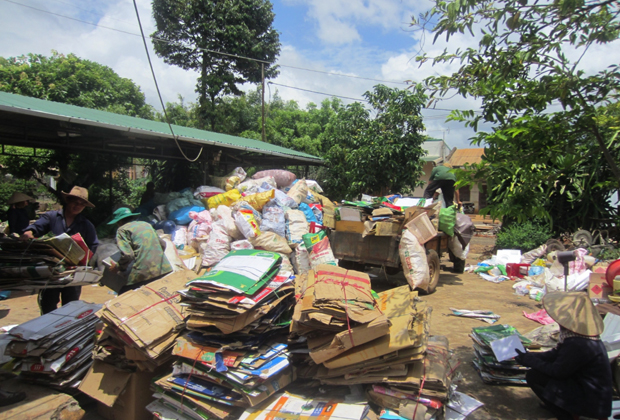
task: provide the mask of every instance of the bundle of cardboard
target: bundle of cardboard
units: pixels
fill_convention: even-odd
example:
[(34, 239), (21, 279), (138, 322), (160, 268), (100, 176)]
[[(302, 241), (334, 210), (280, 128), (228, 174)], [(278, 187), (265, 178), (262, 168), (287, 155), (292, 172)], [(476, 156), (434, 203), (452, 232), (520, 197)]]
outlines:
[(371, 386), (367, 396), (382, 407), (405, 412), (413, 405), (424, 405), (419, 411), (438, 411), (447, 398), (452, 370), (450, 366), (447, 339), (437, 337), (429, 341), (429, 321), (431, 308), (417, 298), (417, 293), (404, 286), (383, 292), (375, 296), (370, 287), (370, 280), (366, 274), (328, 266), (319, 266), (316, 272), (310, 271), (303, 285), (303, 276), (298, 285), (299, 300), (295, 308), (291, 330), (292, 338), (301, 335), (307, 338), (309, 353), (312, 362), (300, 367), (300, 375), (318, 380), (325, 385), (352, 385), (357, 384)]
[(278, 253), (251, 249), (232, 251), (208, 272), (188, 283), (188, 289), (181, 291), (183, 303), (186, 308), (186, 313), (190, 315), (187, 324), (187, 329), (212, 334), (224, 334), (241, 333), (255, 335), (287, 327), (288, 323), (280, 325), (280, 318), (292, 305), (294, 289), (292, 273), (280, 270), (281, 257)]
[(497, 340), (501, 340), (513, 335), (517, 335), (521, 341), (524, 347), (531, 347), (532, 341), (522, 335), (513, 327), (507, 324), (484, 327), (473, 327), (470, 336), (473, 340), (474, 354), (473, 364), (484, 382), (490, 384), (526, 385), (525, 375), (528, 368), (519, 364), (513, 359), (503, 361), (499, 362), (492, 348), (491, 343)]
[(11, 342), (7, 346), (6, 353), (16, 358), (15, 369), (21, 371), (20, 378), (62, 389), (77, 387), (81, 379), (92, 364), (92, 352), (98, 319), (95, 314), (102, 306), (81, 301), (73, 301), (49, 313), (10, 329)]
[(64, 233), (57, 236), (51, 236), (28, 241), (23, 241), (12, 238), (0, 238), (0, 289), (29, 290), (96, 284), (102, 278), (102, 272), (86, 266), (92, 254), (79, 234), (71, 236)]
[(153, 409), (164, 407), (182, 412), (190, 419), (197, 415), (220, 419), (237, 418), (244, 407), (253, 407), (293, 381), (293, 371), (290, 365), (286, 335), (290, 322), (290, 314), (294, 301), (293, 277), (290, 272), (280, 270), (281, 256), (277, 253), (258, 250), (236, 250), (231, 252), (208, 272), (188, 283), (189, 288), (181, 291), (183, 306), (190, 316), (187, 322), (189, 333), (177, 338), (173, 353), (177, 358), (172, 372), (156, 381), (154, 386), (158, 400)]
[(180, 304), (180, 296), (178, 292), (189, 281), (195, 277), (195, 272), (188, 270), (183, 270), (168, 274), (162, 278), (134, 290), (129, 291), (105, 303), (98, 315), (104, 324), (101, 336), (98, 339), (94, 357), (107, 363), (116, 365), (117, 367), (152, 371), (172, 358), (171, 351), (176, 339), (184, 328), (186, 316)]

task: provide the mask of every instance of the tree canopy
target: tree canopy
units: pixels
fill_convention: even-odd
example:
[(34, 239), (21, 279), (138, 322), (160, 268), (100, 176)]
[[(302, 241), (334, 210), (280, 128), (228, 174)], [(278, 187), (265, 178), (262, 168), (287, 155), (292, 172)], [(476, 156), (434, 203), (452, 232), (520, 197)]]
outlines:
[(413, 188), (420, 184), (419, 179), (423, 171), (420, 158), (425, 153), (421, 147), (426, 137), (420, 133), (424, 130), (421, 113), (426, 97), (420, 85), (413, 86), (409, 89), (402, 90), (379, 85), (363, 95), (372, 109), (368, 109), (358, 102), (336, 109), (337, 113), (331, 117), (323, 137), (324, 156), (328, 172), (323, 185), (332, 194), (331, 199), (350, 198), (357, 198), (361, 193), (382, 194), (389, 192), (399, 192), (405, 188)]
[(73, 54), (65, 55), (53, 51), (51, 58), (36, 54), (29, 54), (16, 57), (0, 58), (0, 90), (8, 92), (63, 103), (149, 119), (153, 119), (153, 110), (145, 101), (145, 97), (138, 86), (129, 79), (121, 77), (110, 68), (101, 64), (80, 58)]
[[(216, 127), (216, 105), (223, 95), (241, 95), (239, 85), (247, 82), (256, 83), (261, 82), (261, 62), (263, 62), (265, 78), (275, 77), (278, 69), (273, 65), (280, 51), (279, 35), (272, 25), (275, 16), (270, 0), (224, 0), (220, 1), (208, 0), (200, 1), (178, 0), (153, 0), (153, 14), (157, 29), (151, 36), (153, 40), (155, 52), (169, 64), (175, 65), (187, 70), (195, 70), (199, 72), (196, 90), (199, 96), (200, 123), (202, 128), (208, 127), (213, 131)], [(255, 60), (249, 60), (241, 57), (247, 57)]]
[(451, 1), (436, 0), (434, 9), (421, 20), (434, 23), (435, 40), (444, 34), (448, 40), (455, 34), (468, 32), (479, 39), (478, 47), (444, 52), (436, 57), (422, 56), (417, 59), (422, 62), (444, 63), (459, 62), (461, 67), (451, 75), (430, 77), (426, 81), (432, 100), (456, 93), (482, 101), (482, 111), (478, 113), (473, 110), (454, 111), (450, 118), (477, 129), (480, 122), (493, 123), (491, 132), (478, 132), (472, 140), (474, 144), (485, 145), (485, 161), (468, 174), (474, 178), (487, 180), (489, 188), (489, 206), (486, 210), (494, 216), (520, 221), (532, 218), (542, 218), (554, 223), (556, 231), (595, 227), (599, 221), (613, 217), (617, 212), (608, 205), (608, 199), (620, 185), (620, 149), (614, 139), (619, 126), (613, 129), (608, 116), (614, 114), (620, 85), (620, 70), (617, 64), (586, 73), (581, 61), (593, 47), (617, 41), (620, 33), (618, 0), (589, 2), (568, 0), (532, 3), (525, 0), (491, 0)]

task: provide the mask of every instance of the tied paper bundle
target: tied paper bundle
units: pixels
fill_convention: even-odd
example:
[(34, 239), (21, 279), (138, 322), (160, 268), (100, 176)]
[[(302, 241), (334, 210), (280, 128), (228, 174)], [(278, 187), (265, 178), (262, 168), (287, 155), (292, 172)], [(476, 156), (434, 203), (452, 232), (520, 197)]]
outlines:
[(293, 336), (300, 335), (307, 337), (311, 359), (316, 363), (321, 363), (353, 348), (385, 335), (389, 330), (389, 323), (387, 318), (379, 309), (370, 286), (370, 279), (366, 274), (329, 265), (319, 265), (317, 271), (310, 270), (307, 276), (301, 276), (296, 286), (298, 290), (298, 299), (294, 311), (291, 332)]
[(15, 369), (20, 371), (20, 378), (41, 384), (61, 389), (76, 388), (92, 363), (92, 353), (96, 331), (95, 326), (98, 321), (96, 311), (100, 309), (101, 305), (87, 303), (82, 301), (73, 301), (49, 313), (10, 329), (10, 336), (14, 339), (7, 345), (6, 354), (16, 358)]
[(152, 371), (171, 358), (171, 351), (176, 338), (185, 327), (185, 316), (182, 311), (178, 290), (182, 289), (186, 283), (194, 277), (195, 273), (189, 270), (182, 270), (167, 275), (159, 280), (154, 281), (134, 290), (129, 291), (105, 303), (98, 315), (105, 324), (95, 350), (95, 358), (123, 369), (129, 368)]
[(208, 333), (227, 334), (237, 333), (252, 334), (260, 334), (284, 328), (281, 322), (282, 315), (289, 311), (293, 304), (294, 287), (292, 283), (293, 277), (291, 272), (282, 270), (280, 266), (282, 258), (278, 253), (251, 249), (233, 250), (209, 272), (188, 283), (188, 289), (181, 291), (183, 302), (190, 317), (187, 323), (187, 329)]
[(98, 283), (103, 273), (85, 265), (89, 256), (93, 256), (78, 234), (71, 237), (64, 233), (60, 235), (25, 241), (9, 238), (0, 238), (0, 289), (25, 290), (36, 290), (44, 288), (54, 288), (94, 284)]
[(172, 373), (158, 380), (155, 384), (156, 392), (162, 396), (162, 403), (168, 402), (181, 411), (191, 410), (194, 406), (216, 418), (237, 418), (241, 411), (238, 407), (254, 407), (290, 383), (294, 379), (286, 344), (267, 344), (254, 342), (255, 346), (251, 348), (224, 349), (208, 337), (198, 333), (193, 332), (178, 339), (173, 352), (178, 358), (174, 365)]
[(473, 340), (474, 354), (473, 364), (484, 382), (490, 384), (499, 384), (526, 385), (525, 375), (528, 368), (517, 363), (513, 358), (502, 362), (498, 361), (492, 349), (492, 342), (498, 340), (514, 335), (518, 336), (525, 348), (531, 348), (532, 344), (531, 340), (523, 336), (513, 327), (507, 324), (484, 327), (479, 327), (473, 328), (470, 336)]
[[(389, 329), (384, 335), (360, 345), (355, 346), (340, 354), (325, 361), (314, 370), (308, 370), (311, 377), (329, 385), (349, 385), (356, 384), (380, 386), (382, 391), (376, 390), (372, 401), (383, 407), (402, 412), (405, 418), (410, 414), (407, 410), (420, 404), (416, 411), (432, 414), (441, 408), (447, 397), (452, 371), (449, 361), (448, 343), (445, 337), (428, 337), (431, 308), (423, 302), (417, 299), (417, 292), (412, 292), (407, 285), (377, 294), (377, 307), (389, 322)], [(312, 339), (308, 339), (309, 346)]]

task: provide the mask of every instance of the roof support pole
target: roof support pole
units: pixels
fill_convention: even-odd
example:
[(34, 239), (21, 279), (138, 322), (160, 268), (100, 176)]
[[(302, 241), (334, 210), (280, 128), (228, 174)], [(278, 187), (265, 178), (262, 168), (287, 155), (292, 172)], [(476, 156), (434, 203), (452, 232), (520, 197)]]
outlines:
[(261, 103), (262, 125), (262, 141), (265, 142), (266, 135), (265, 134), (265, 88), (264, 67), (264, 63), (261, 63), (261, 74), (262, 86), (261, 91), (262, 99)]

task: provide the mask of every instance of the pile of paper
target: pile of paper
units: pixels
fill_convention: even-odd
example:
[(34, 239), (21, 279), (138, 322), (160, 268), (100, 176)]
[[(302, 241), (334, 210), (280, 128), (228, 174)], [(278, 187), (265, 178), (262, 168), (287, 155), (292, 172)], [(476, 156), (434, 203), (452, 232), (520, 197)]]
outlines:
[(282, 258), (278, 253), (251, 249), (243, 249), (230, 252), (208, 272), (188, 283), (188, 289), (181, 291), (183, 304), (189, 317), (187, 324), (188, 329), (210, 334), (225, 334), (240, 333), (252, 335), (261, 334), (288, 327), (291, 318), (287, 316), (282, 325), (281, 321), (283, 315), (292, 307), (294, 290), (292, 272), (280, 271), (280, 265)]
[(6, 346), (6, 354), (16, 358), (15, 369), (20, 371), (20, 378), (59, 388), (74, 388), (78, 386), (81, 379), (92, 364), (92, 353), (96, 331), (95, 326), (98, 320), (95, 314), (102, 306), (81, 301), (73, 301), (49, 313), (10, 329), (11, 342)]
[(514, 345), (502, 345), (501, 340), (509, 340), (514, 336), (518, 338), (524, 348), (528, 347), (533, 343), (529, 339), (523, 336), (513, 327), (507, 324), (473, 328), (470, 336), (473, 340), (474, 354), (473, 364), (484, 382), (490, 384), (499, 384), (526, 385), (525, 374), (528, 368), (519, 364), (512, 358), (504, 360), (505, 357), (513, 356), (513, 354), (504, 354), (506, 349), (512, 349)]
[(328, 399), (306, 399), (305, 397), (285, 392), (266, 407), (259, 409), (248, 409), (238, 419), (243, 420), (288, 419), (308, 420), (313, 419), (346, 420), (360, 420), (365, 419), (369, 409), (368, 403), (363, 402), (354, 404)]
[(64, 233), (57, 236), (25, 241), (9, 238), (0, 238), (0, 289), (27, 290), (96, 284), (102, 276), (102, 272), (85, 265), (92, 254), (85, 245), (79, 233), (71, 237)]
[(172, 373), (156, 381), (155, 388), (161, 403), (188, 414), (196, 409), (216, 418), (224, 419), (232, 415), (236, 419), (244, 407), (254, 407), (292, 382), (294, 378), (286, 344), (259, 344), (253, 349), (255, 343), (247, 343), (246, 348), (239, 347), (229, 351), (216, 342), (210, 341), (208, 336), (193, 332), (178, 339), (172, 354), (178, 356)]
[(319, 266), (316, 272), (310, 271), (307, 278), (301, 277), (296, 285), (299, 298), (294, 313), (291, 328), (291, 337), (304, 336), (307, 340), (310, 361), (299, 365), (300, 376), (315, 379), (326, 385), (371, 385), (368, 398), (382, 407), (405, 413), (413, 406), (420, 405), (419, 411), (433, 413), (438, 411), (446, 400), (452, 372), (449, 360), (448, 341), (443, 337), (428, 338), (429, 321), (431, 308), (417, 298), (417, 293), (404, 286), (376, 294), (370, 289), (370, 280), (366, 274), (330, 266)]
[(171, 273), (160, 279), (145, 285), (135, 290), (129, 291), (105, 303), (98, 315), (105, 324), (95, 349), (95, 359), (114, 365), (121, 369), (135, 369), (152, 371), (172, 358), (171, 352), (176, 339), (184, 328), (186, 316), (183, 312), (178, 291), (196, 275), (190, 269)]
[(294, 299), (293, 277), (290, 272), (280, 270), (281, 256), (277, 253), (258, 250), (235, 250), (228, 254), (207, 273), (189, 282), (186, 289), (181, 291), (183, 308), (190, 316), (187, 322), (189, 333), (177, 338), (172, 354), (177, 357), (172, 372), (156, 381), (154, 386), (158, 400), (152, 409), (159, 410), (163, 406), (181, 413), (187, 418), (205, 417), (222, 419), (237, 418), (244, 408), (255, 406), (291, 383), (294, 377), (286, 341)]

